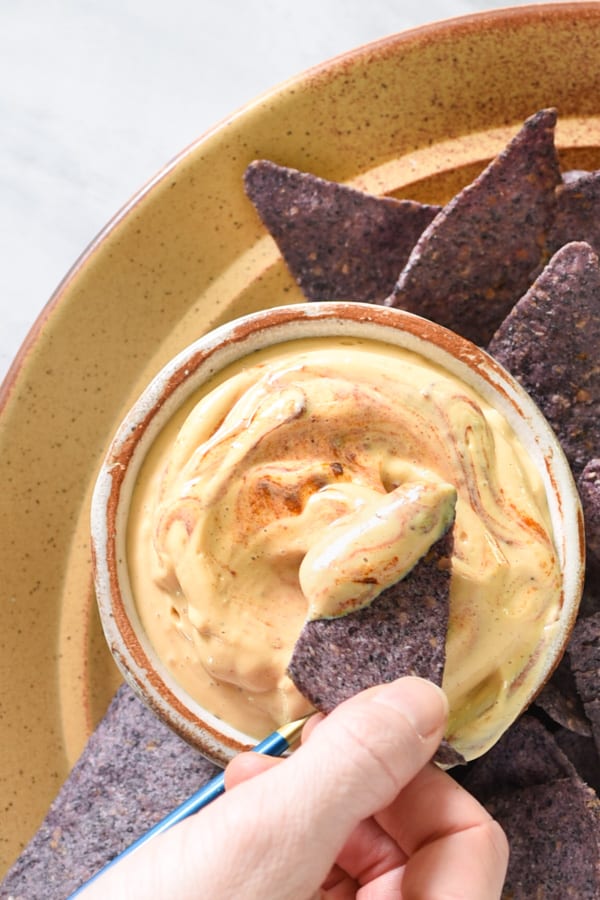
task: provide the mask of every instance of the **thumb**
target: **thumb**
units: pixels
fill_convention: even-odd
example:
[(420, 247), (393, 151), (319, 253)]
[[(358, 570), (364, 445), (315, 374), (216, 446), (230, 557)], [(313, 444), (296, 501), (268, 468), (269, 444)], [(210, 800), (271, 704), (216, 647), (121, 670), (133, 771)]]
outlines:
[(405, 677), (394, 682), (368, 690), (342, 704), (312, 730), (310, 737), (288, 762), (288, 771), (279, 773), (282, 792), (303, 794), (297, 799), (308, 817), (341, 845), (358, 822), (387, 807), (433, 756), (442, 738), (447, 718), (448, 704), (444, 692), (429, 681), (414, 677)]
[(255, 824), (243, 823), (254, 832), (252, 842), (236, 849), (236, 858), (241, 865), (236, 874), (243, 877), (244, 897), (251, 898), (267, 895), (271, 898), (311, 896), (321, 885), (339, 853), (359, 822), (388, 806), (433, 756), (443, 735), (448, 706), (444, 693), (429, 681), (407, 676), (392, 683), (368, 690), (343, 703), (313, 729), (308, 740), (286, 761), (235, 787), (211, 808), (216, 817), (219, 808), (221, 824), (229, 803), (237, 818), (236, 834), (240, 836), (241, 819), (248, 814)]

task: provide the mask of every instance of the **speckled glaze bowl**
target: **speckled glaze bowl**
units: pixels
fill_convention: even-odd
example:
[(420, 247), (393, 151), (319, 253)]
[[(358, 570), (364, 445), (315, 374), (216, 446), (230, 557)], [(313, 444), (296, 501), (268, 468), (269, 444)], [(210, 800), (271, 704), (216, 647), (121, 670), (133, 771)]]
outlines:
[(243, 191), (243, 170), (254, 158), (263, 157), (374, 192), (442, 204), (475, 176), (537, 108), (558, 107), (557, 145), (564, 168), (600, 169), (600, 2), (569, 2), (522, 6), (445, 21), (387, 37), (329, 61), (276, 87), (184, 150), (124, 206), (69, 271), (31, 331), (0, 390), (0, 579), (3, 589), (0, 696), (1, 729), (0, 752), (0, 795), (4, 798), (0, 839), (0, 872), (5, 870), (35, 831), (122, 680), (103, 637), (92, 585), (89, 534), (89, 500), (100, 462), (122, 415), (158, 370), (194, 338), (238, 315), (303, 299)]
[(252, 746), (255, 741), (207, 711), (181, 688), (154, 651), (140, 621), (130, 583), (127, 559), (127, 528), (132, 495), (140, 468), (154, 441), (189, 397), (228, 365), (262, 349), (303, 338), (368, 338), (416, 352), (466, 383), (504, 416), (541, 473), (549, 507), (563, 581), (563, 599), (557, 636), (546, 654), (539, 678), (525, 704), (529, 703), (553, 670), (570, 635), (580, 601), (584, 570), (583, 527), (578, 497), (569, 467), (553, 432), (529, 397), (511, 376), (487, 354), (455, 334), (424, 319), (401, 311), (363, 304), (343, 303), (313, 303), (275, 308), (241, 318), (212, 331), (181, 352), (161, 370), (122, 421), (99, 473), (92, 501), (91, 524), (96, 593), (105, 636), (119, 668), (134, 690), (177, 732), (215, 762), (224, 763), (238, 750)]

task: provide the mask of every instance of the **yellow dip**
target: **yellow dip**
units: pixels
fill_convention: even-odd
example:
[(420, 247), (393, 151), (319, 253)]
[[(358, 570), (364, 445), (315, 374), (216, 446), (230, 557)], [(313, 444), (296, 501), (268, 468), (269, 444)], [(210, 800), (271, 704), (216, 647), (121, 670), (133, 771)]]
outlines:
[(220, 373), (167, 425), (145, 461), (135, 490), (128, 531), (128, 559), (131, 581), (141, 621), (156, 651), (182, 687), (213, 714), (256, 737), (310, 709), (285, 673), (295, 641), (306, 619), (334, 616), (370, 602), (382, 589), (407, 573), (455, 516), (450, 615), (443, 686), (450, 702), (449, 740), (469, 759), (486, 750), (518, 714), (536, 682), (546, 649), (556, 632), (561, 600), (561, 582), (543, 486), (536, 469), (504, 418), (468, 386), (418, 355), (376, 342), (342, 339), (291, 342), (254, 355)]

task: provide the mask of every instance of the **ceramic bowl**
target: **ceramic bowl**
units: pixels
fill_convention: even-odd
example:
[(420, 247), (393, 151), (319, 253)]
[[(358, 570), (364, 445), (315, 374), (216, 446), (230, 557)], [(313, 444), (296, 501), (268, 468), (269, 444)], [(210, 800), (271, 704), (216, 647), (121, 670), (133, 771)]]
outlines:
[(236, 752), (253, 744), (254, 740), (208, 712), (180, 687), (155, 652), (141, 624), (129, 580), (126, 533), (132, 495), (140, 468), (159, 433), (194, 392), (225, 367), (259, 350), (300, 338), (370, 338), (417, 352), (464, 381), (504, 415), (543, 477), (563, 579), (563, 602), (558, 633), (547, 654), (529, 702), (556, 665), (570, 633), (581, 597), (584, 563), (581, 512), (571, 473), (552, 430), (523, 389), (486, 353), (451, 332), (417, 316), (394, 309), (351, 303), (314, 303), (275, 308), (243, 317), (212, 331), (181, 352), (161, 370), (123, 419), (100, 471), (93, 496), (91, 521), (96, 591), (103, 628), (111, 651), (125, 678), (161, 718), (208, 757), (223, 764)]

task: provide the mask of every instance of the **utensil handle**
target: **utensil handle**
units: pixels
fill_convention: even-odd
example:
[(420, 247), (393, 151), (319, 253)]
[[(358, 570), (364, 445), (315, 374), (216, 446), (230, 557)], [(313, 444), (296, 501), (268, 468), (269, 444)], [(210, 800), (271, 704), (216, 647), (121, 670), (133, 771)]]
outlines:
[[(223, 793), (225, 789), (224, 772), (221, 772), (188, 798), (179, 806), (110, 861), (84, 884), (71, 894), (68, 900), (74, 900), (84, 889), (115, 864), (141, 847), (145, 843), (206, 806)], [(253, 752), (265, 755), (280, 756), (289, 749), (290, 741), (276, 730), (253, 748)]]

